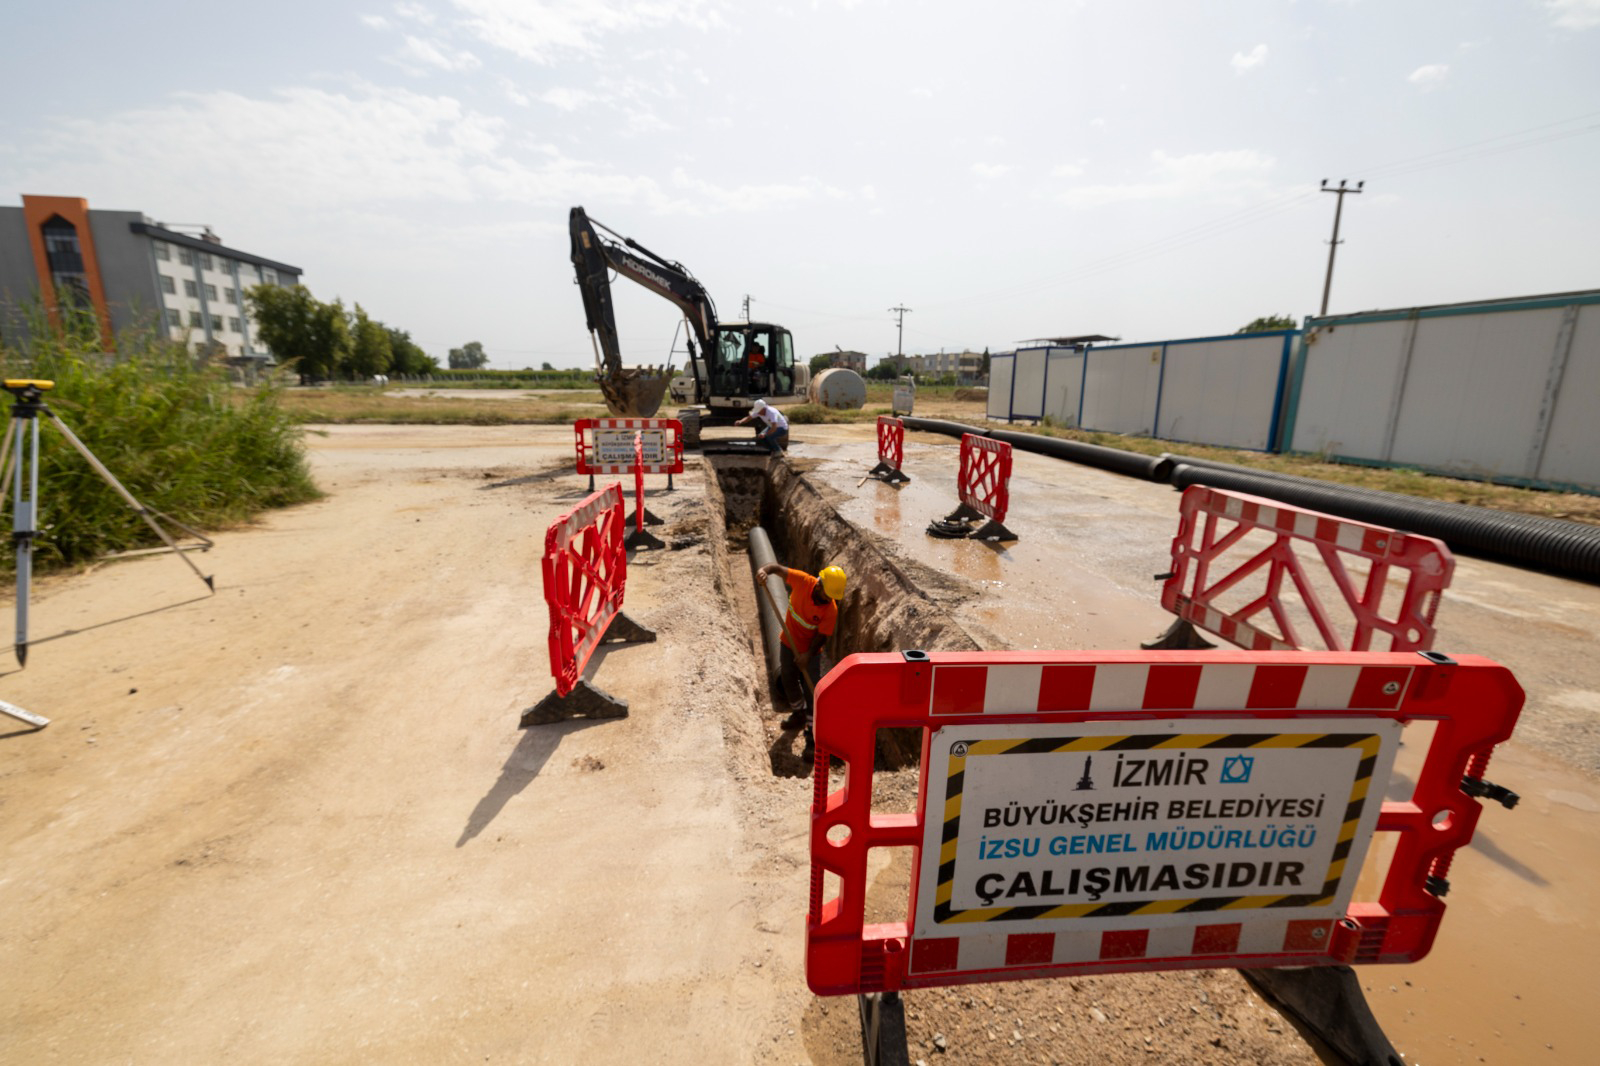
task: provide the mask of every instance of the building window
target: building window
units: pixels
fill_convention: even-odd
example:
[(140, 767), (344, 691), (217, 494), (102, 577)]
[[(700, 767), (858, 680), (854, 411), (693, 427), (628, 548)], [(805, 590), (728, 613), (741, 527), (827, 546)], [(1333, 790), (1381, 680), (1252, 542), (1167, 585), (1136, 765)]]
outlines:
[(170, 327), (177, 328), (181, 328), (182, 324), (181, 312), (176, 309), (167, 309), (165, 313), (167, 322)]
[(164, 293), (173, 294), (177, 293), (174, 279), (170, 276), (164, 274), (160, 276), (160, 283), (161, 289)]
[(262, 272), (264, 282), (268, 284), (277, 284), (277, 278), (273, 270), (265, 269)]
[(189, 326), (195, 328), (201, 328), (203, 325), (201, 313), (197, 311), (190, 311), (189, 316)]
[(214, 302), (217, 300), (217, 289), (215, 285), (207, 283), (204, 287), (206, 295), (206, 300)]
[(224, 296), (227, 303), (236, 306), (238, 305), (238, 295), (236, 289), (229, 287), (224, 289)]
[(236, 334), (242, 333), (241, 324), (239, 317), (229, 317), (229, 331)]
[(178, 253), (180, 265), (193, 265), (194, 259), (192, 250), (180, 247)]
[(223, 327), (223, 320), (221, 315), (210, 315), (211, 328), (213, 332), (221, 332)]
[(168, 247), (164, 242), (158, 241), (152, 241), (153, 253), (156, 259), (163, 261), (170, 261), (170, 251)]
[(212, 257), (206, 253), (200, 253), (199, 257), (200, 265), (203, 270), (209, 270), (213, 269)]
[(183, 281), (185, 294), (189, 297), (194, 298), (198, 298), (198, 288), (195, 282), (191, 279), (186, 279)]

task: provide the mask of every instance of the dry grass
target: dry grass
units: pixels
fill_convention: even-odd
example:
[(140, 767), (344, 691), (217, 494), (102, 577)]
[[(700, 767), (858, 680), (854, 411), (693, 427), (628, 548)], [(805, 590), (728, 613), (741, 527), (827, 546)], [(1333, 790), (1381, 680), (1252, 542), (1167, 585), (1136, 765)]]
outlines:
[(345, 388), (287, 389), (281, 404), (295, 421), (305, 424), (381, 423), (386, 424), (457, 424), (480, 425), (569, 423), (579, 418), (604, 416), (606, 412), (599, 390), (563, 390), (556, 396), (523, 393), (511, 398), (476, 396), (472, 390), (450, 390), (424, 395), (399, 395), (371, 388)]
[[(1043, 425), (1013, 424), (1008, 429), (1076, 440), (1152, 455), (1168, 452), (1342, 484), (1600, 525), (1600, 497), (1571, 493), (1548, 492), (1425, 474), (1414, 470), (1367, 467), (1323, 462), (1311, 457), (1274, 455)], [(282, 407), (299, 423), (556, 424), (606, 415), (598, 390), (565, 391), (555, 397), (521, 393), (513, 398), (475, 396), (469, 391), (442, 390), (426, 396), (396, 396), (368, 388), (288, 389)], [(918, 389), (916, 415), (983, 425), (986, 417), (982, 390), (944, 386)], [(844, 412), (809, 404), (786, 409), (795, 424), (834, 423), (870, 423), (890, 410), (893, 385), (870, 381), (864, 409)]]

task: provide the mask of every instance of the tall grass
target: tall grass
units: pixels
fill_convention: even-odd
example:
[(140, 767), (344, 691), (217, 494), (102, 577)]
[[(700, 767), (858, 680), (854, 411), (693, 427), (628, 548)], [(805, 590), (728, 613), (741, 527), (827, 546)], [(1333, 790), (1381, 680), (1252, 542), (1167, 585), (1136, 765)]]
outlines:
[[(245, 391), (232, 388), (222, 368), (199, 365), (184, 347), (138, 330), (122, 337), (118, 355), (102, 353), (93, 337), (67, 337), (37, 325), (25, 347), (0, 349), (0, 369), (8, 379), (30, 378), (54, 381), (43, 400), (142, 504), (198, 529), (212, 529), (240, 523), (265, 510), (319, 497), (311, 478), (299, 428), (281, 411), (278, 388), (268, 385)], [(111, 552), (159, 543), (146, 524), (95, 472), (48, 418), (41, 418), (36, 558), (41, 566), (77, 564)], [(10, 553), (0, 553), (0, 569), (15, 567)], [(8, 483), (4, 522), (11, 523), (10, 487)]]

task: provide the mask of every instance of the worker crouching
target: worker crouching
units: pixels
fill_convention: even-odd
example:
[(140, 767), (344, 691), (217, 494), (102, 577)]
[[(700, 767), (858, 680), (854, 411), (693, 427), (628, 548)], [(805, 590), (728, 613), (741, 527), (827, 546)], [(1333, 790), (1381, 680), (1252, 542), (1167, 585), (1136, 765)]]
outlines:
[(814, 691), (820, 676), (820, 661), (817, 655), (826, 639), (836, 631), (839, 601), (844, 595), (847, 581), (846, 573), (838, 566), (826, 566), (815, 576), (774, 563), (760, 568), (756, 576), (764, 589), (767, 577), (774, 575), (782, 576), (789, 591), (788, 602), (782, 613), (782, 632), (780, 640), (780, 678), (792, 713), (781, 723), (784, 729), (805, 728), (805, 744), (801, 759), (810, 760), (814, 751)]

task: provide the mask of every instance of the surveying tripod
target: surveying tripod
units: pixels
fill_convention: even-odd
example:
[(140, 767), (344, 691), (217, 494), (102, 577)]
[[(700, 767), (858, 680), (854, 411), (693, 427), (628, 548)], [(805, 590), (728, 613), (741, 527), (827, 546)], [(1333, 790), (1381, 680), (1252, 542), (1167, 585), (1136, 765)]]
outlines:
[(0, 385), (14, 397), (11, 414), (11, 426), (0, 448), (0, 506), (6, 495), (4, 484), (9, 481), (13, 516), (13, 539), (16, 555), (17, 593), (15, 651), (19, 664), (25, 668), (28, 648), (28, 613), (31, 584), (33, 546), (39, 509), (39, 414), (47, 415), (63, 435), (97, 473), (195, 573), (214, 592), (213, 578), (203, 574), (155, 519), (161, 518), (201, 541), (200, 550), (209, 550), (213, 541), (179, 521), (144, 506), (105, 467), (62, 420), (43, 402), (43, 395), (54, 387), (53, 381), (32, 379), (5, 379)]

